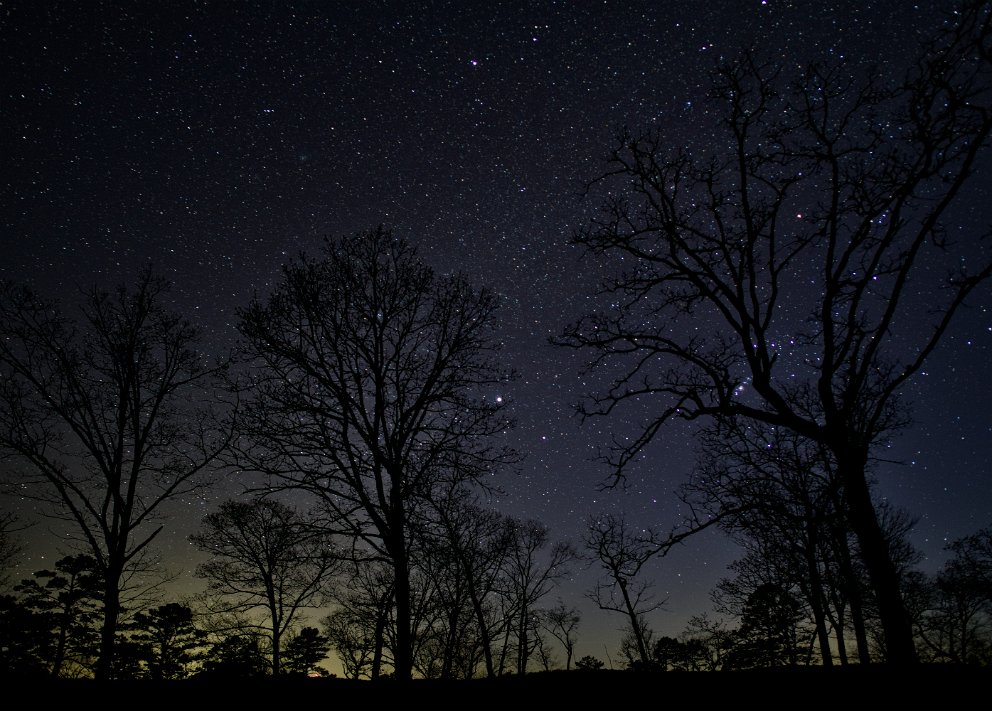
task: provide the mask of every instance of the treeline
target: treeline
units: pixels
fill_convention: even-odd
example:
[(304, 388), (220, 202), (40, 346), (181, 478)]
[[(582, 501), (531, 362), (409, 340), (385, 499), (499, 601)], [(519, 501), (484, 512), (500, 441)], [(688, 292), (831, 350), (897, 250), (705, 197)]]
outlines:
[[(510, 519), (484, 503), (494, 475), (520, 461), (508, 443), (511, 374), (500, 361), (495, 293), (429, 267), (410, 244), (382, 227), (336, 240), (285, 265), (271, 293), (256, 297), (236, 314), (239, 340), (229, 358), (206, 357), (198, 328), (169, 307), (169, 285), (148, 268), (115, 290), (92, 289), (81, 297), (77, 314), (22, 285), (0, 284), (0, 450), (13, 466), (15, 492), (66, 523), (72, 547), (62, 571), (40, 572), (33, 587), (85, 584), (96, 631), (85, 664), (67, 665), (68, 635), (39, 651), (41, 670), (87, 669), (101, 681), (166, 667), (149, 656), (163, 627), (184, 616), (212, 636), (209, 649), (260, 650), (270, 673), (314, 668), (299, 660), (300, 646), (336, 648), (348, 673), (379, 678), (494, 676), (550, 664), (549, 638), (560, 641), (569, 667), (578, 620), (573, 610), (542, 603), (580, 555), (602, 570), (591, 600), (628, 620), (622, 655), (633, 668), (700, 664), (699, 647), (720, 667), (875, 662), (913, 668), (921, 658), (971, 664), (988, 661), (988, 530), (954, 544), (952, 564), (932, 581), (914, 572), (908, 520), (875, 495), (878, 464), (888, 443), (911, 423), (904, 392), (944, 338), (956, 316), (992, 279), (989, 239), (948, 240), (992, 133), (992, 26), (988, 1), (965, 0), (925, 44), (905, 74), (887, 81), (843, 62), (818, 62), (798, 71), (746, 53), (717, 66), (703, 116), (713, 124), (687, 147), (661, 132), (622, 133), (591, 193), (601, 190), (602, 209), (574, 242), (612, 267), (591, 314), (564, 329), (552, 343), (590, 355), (589, 369), (608, 384), (578, 406), (586, 420), (652, 406), (640, 429), (604, 450), (609, 482), (620, 483), (671, 419), (699, 423), (699, 466), (680, 492), (685, 516), (670, 529), (630, 530), (622, 516), (594, 516), (580, 545), (552, 542), (542, 524)], [(656, 639), (647, 620), (656, 606), (643, 570), (682, 539), (718, 525), (748, 553), (716, 593), (716, 612), (740, 623), (736, 630), (699, 618), (680, 640)], [(169, 503), (202, 495), (220, 475), (245, 483), (245, 496), (210, 513), (192, 542), (210, 555), (200, 571), (211, 593), (195, 607), (136, 606), (134, 593), (154, 569), (154, 548)], [(62, 631), (25, 582), (6, 602), (10, 620), (48, 620), (41, 628)], [(322, 628), (304, 624), (303, 611), (330, 602), (336, 611)], [(248, 625), (265, 632), (261, 637), (223, 636)]]
[[(391, 678), (395, 673), (395, 607), (390, 568), (381, 561), (348, 559), (300, 530), (309, 524), (291, 508), (266, 497), (249, 501), (230, 501), (206, 517), (202, 530), (192, 538), (213, 556), (196, 571), (208, 581), (208, 591), (195, 599), (139, 608), (139, 598), (125, 606), (115, 641), (113, 673), (114, 679), (180, 680), (194, 675), (210, 677), (248, 677), (286, 675), (327, 675), (323, 662), (333, 653), (348, 679)], [(578, 614), (560, 604), (550, 608), (544, 605), (573, 556), (569, 547), (549, 541), (547, 529), (535, 522), (512, 519), (464, 500), (451, 503), (445, 520), (419, 530), (413, 554), (414, 674), (424, 678), (460, 679), (521, 673), (533, 664), (546, 669), (553, 665), (549, 638), (560, 637), (574, 646)], [(68, 678), (92, 676), (100, 650), (100, 627), (103, 585), (96, 561), (88, 555), (73, 555), (15, 585), (0, 600), (0, 672), (9, 677), (50, 676)], [(314, 627), (302, 616), (318, 609), (331, 610)]]
[[(252, 502), (228, 502), (209, 516), (194, 540), (216, 556), (196, 571), (209, 582), (206, 595), (142, 608), (137, 598), (126, 609), (115, 646), (114, 678), (161, 680), (329, 676), (327, 661), (332, 656), (348, 679), (390, 679), (395, 637), (388, 568), (374, 563), (333, 562), (296, 535), (263, 551), (263, 543), (291, 531), (303, 521), (290, 507), (260, 497)], [(579, 611), (560, 602), (548, 605), (569, 561), (592, 563), (597, 551), (549, 545), (547, 530), (534, 522), (522, 522), (461, 501), (457, 526), (440, 526), (424, 537), (425, 547), (416, 554), (415, 676), (427, 679), (467, 679), (560, 669), (597, 670), (606, 666), (590, 654), (573, 661), (581, 620)], [(716, 613), (694, 616), (679, 636), (658, 636), (643, 613), (638, 619), (644, 656), (631, 626), (615, 654), (620, 667), (635, 671), (724, 671), (855, 663), (846, 639), (852, 623), (837, 623), (830, 658), (817, 645), (817, 622), (805, 593), (809, 584), (751, 554), (731, 566), (735, 576), (724, 579), (712, 593)], [(0, 672), (9, 679), (90, 678), (99, 652), (102, 585), (94, 558), (83, 554), (66, 556), (0, 595)], [(992, 527), (947, 545), (951, 557), (935, 576), (907, 567), (904, 582), (922, 661), (984, 667), (992, 663)], [(882, 635), (870, 604), (863, 614), (870, 652), (857, 660), (868, 664), (885, 661)], [(243, 557), (218, 533), (238, 531)], [(304, 615), (319, 609), (332, 610), (314, 624)], [(842, 596), (846, 585), (825, 591), (832, 600)], [(268, 566), (257, 564), (267, 553), (275, 553)]]

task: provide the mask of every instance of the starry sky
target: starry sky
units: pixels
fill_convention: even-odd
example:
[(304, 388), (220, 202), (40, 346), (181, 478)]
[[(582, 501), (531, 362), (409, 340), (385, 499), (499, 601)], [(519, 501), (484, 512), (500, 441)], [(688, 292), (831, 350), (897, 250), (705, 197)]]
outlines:
[[(899, 75), (918, 39), (938, 26), (943, 1), (812, 0), (497, 2), (282, 2), (137, 2), (6, 0), (0, 5), (0, 185), (0, 278), (27, 281), (46, 294), (71, 295), (78, 286), (125, 282), (147, 261), (174, 283), (174, 306), (205, 328), (207, 348), (219, 352), (234, 344), (234, 311), (271, 287), (282, 264), (302, 251), (315, 252), (323, 237), (351, 234), (381, 224), (417, 244), (423, 257), (440, 272), (460, 272), (503, 295), (499, 332), (506, 362), (520, 374), (502, 395), (519, 423), (510, 438), (526, 458), (519, 471), (502, 475), (501, 511), (544, 521), (557, 539), (576, 539), (588, 514), (620, 510), (639, 525), (672, 526), (680, 514), (674, 493), (692, 468), (694, 447), (690, 428), (673, 424), (630, 471), (624, 490), (600, 491), (607, 470), (591, 460), (598, 446), (637, 427), (637, 412), (580, 424), (571, 407), (596, 385), (580, 375), (581, 357), (549, 345), (547, 340), (590, 309), (603, 269), (569, 243), (573, 232), (586, 224), (599, 203), (580, 197), (583, 184), (600, 173), (618, 127), (661, 128), (677, 141), (706, 143), (709, 116), (703, 104), (708, 72), (717, 60), (749, 45), (790, 67), (828, 56), (876, 66), (881, 75)], [(917, 424), (892, 444), (892, 458), (903, 462), (879, 470), (879, 493), (920, 518), (912, 536), (931, 570), (943, 560), (942, 544), (992, 523), (992, 421), (988, 364), (992, 355), (992, 301), (988, 287), (973, 297), (931, 362), (906, 393)], [(657, 632), (677, 635), (688, 617), (711, 607), (707, 595), (737, 552), (718, 532), (707, 532), (657, 561), (649, 572), (668, 605), (651, 619)], [(559, 592), (584, 611), (578, 654), (614, 655), (622, 621), (582, 600), (591, 575), (577, 569)], [(188, 572), (193, 562), (185, 537), (213, 503), (241, 490), (234, 481), (222, 482), (211, 499), (186, 502), (160, 547), (168, 563)], [(969, 208), (971, 224), (992, 223), (992, 200)], [(52, 539), (40, 537), (24, 567), (36, 571)], [(31, 504), (13, 499), (4, 503), (30, 517)]]

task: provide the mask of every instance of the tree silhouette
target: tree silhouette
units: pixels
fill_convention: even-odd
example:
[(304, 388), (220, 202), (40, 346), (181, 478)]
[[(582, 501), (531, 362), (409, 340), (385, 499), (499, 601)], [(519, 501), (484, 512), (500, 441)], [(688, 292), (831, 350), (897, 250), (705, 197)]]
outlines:
[(987, 527), (975, 533), (952, 542), (945, 547), (953, 555), (927, 585), (925, 607), (918, 621), (918, 634), (932, 659), (960, 664), (992, 664), (992, 527)]
[[(831, 666), (833, 659), (827, 619), (838, 621), (859, 596), (852, 592), (862, 581), (845, 579), (834, 544), (842, 537), (846, 542), (847, 528), (839, 503), (839, 482), (820, 446), (784, 428), (739, 427), (737, 422), (717, 422), (700, 433), (701, 460), (680, 495), (696, 519), (719, 518), (720, 527), (784, 581), (798, 588), (813, 615), (822, 663)], [(862, 661), (867, 661), (867, 648), (863, 645)], [(842, 632), (837, 646), (843, 650)]]
[(802, 618), (800, 603), (790, 591), (773, 583), (764, 583), (755, 588), (747, 597), (741, 615), (741, 626), (728, 664), (734, 668), (774, 667), (787, 664), (795, 667), (799, 655), (797, 631)]
[(348, 677), (357, 679), (365, 675), (374, 681), (384, 676), (383, 668), (391, 659), (387, 659), (387, 654), (393, 645), (395, 636), (388, 634), (394, 611), (393, 596), (392, 572), (387, 565), (379, 561), (353, 562), (350, 576), (346, 583), (333, 591), (333, 598), (337, 609), (323, 620), (323, 629), (337, 653)]
[(189, 606), (179, 603), (169, 603), (137, 614), (130, 626), (132, 630), (131, 641), (139, 646), (141, 658), (146, 662), (148, 677), (154, 680), (173, 680), (184, 679), (190, 676), (193, 664), (200, 655), (199, 650), (205, 643), (205, 635), (195, 624), (193, 611)]
[(267, 660), (262, 648), (261, 635), (250, 632), (237, 632), (222, 637), (213, 643), (205, 655), (203, 662), (202, 675), (212, 678), (229, 679), (248, 679), (264, 677), (271, 668), (271, 662)]
[(474, 638), (480, 650), (487, 677), (494, 677), (497, 671), (495, 646), (501, 631), (505, 632), (509, 621), (508, 616), (501, 614), (500, 595), (504, 592), (507, 557), (513, 546), (516, 522), (512, 518), (480, 505), (475, 496), (463, 486), (456, 486), (432, 498), (432, 506), (427, 512), (427, 529), (421, 535), (431, 546), (437, 576), (445, 579), (443, 586), (459, 593), (450, 595), (451, 600), (461, 595), (461, 603), (472, 617)]
[(586, 655), (576, 661), (576, 669), (584, 671), (594, 671), (602, 669), (605, 665), (602, 661), (590, 655)]
[(303, 627), (299, 632), (291, 637), (286, 646), (284, 667), (287, 673), (302, 675), (309, 675), (313, 673), (323, 676), (328, 673), (318, 666), (327, 657), (330, 646), (330, 640), (315, 627)]
[(711, 659), (710, 649), (704, 641), (697, 638), (677, 639), (663, 635), (655, 643), (653, 653), (654, 662), (663, 670), (694, 671), (701, 671), (707, 669)]
[[(551, 592), (559, 579), (568, 574), (568, 566), (575, 558), (575, 552), (568, 544), (560, 542), (549, 545), (549, 529), (537, 521), (514, 521), (505, 564), (505, 602), (510, 623), (506, 628), (507, 638), (512, 634), (515, 639), (516, 674), (521, 675), (526, 673), (528, 660), (533, 650), (532, 632), (538, 625), (538, 603)], [(506, 644), (504, 654), (510, 650)]]
[(0, 677), (5, 680), (20, 679), (42, 679), (51, 674), (52, 635), (50, 618), (33, 610), (12, 595), (4, 594), (0, 596)]
[(694, 660), (701, 670), (708, 671), (717, 671), (723, 668), (726, 660), (730, 655), (735, 642), (735, 630), (729, 629), (725, 621), (711, 618), (706, 612), (690, 618), (680, 638), (695, 654)]
[(21, 494), (40, 498), (51, 515), (71, 522), (82, 546), (96, 561), (104, 585), (101, 645), (95, 676), (110, 679), (123, 589), (128, 576), (162, 528), (154, 522), (165, 502), (194, 493), (206, 483), (205, 476), (229, 440), (203, 394), (218, 384), (223, 366), (209, 363), (196, 349), (199, 333), (189, 322), (165, 308), (169, 285), (146, 268), (140, 273), (133, 291), (122, 286), (112, 293), (94, 289), (84, 295), (78, 324), (62, 315), (58, 307), (27, 290), (7, 283), (0, 285), (0, 449), (16, 456), (25, 466), (18, 478)]
[(94, 624), (100, 617), (99, 606), (103, 585), (95, 559), (87, 555), (79, 554), (61, 558), (54, 564), (54, 570), (37, 570), (31, 579), (26, 579), (13, 588), (21, 597), (21, 604), (33, 612), (44, 624), (43, 636), (51, 640), (44, 646), (51, 676), (60, 677), (68, 660), (74, 660), (77, 666), (84, 666), (84, 660), (91, 658), (97, 647)]
[(346, 608), (340, 608), (323, 619), (322, 628), (331, 645), (336, 652), (344, 670), (345, 677), (356, 680), (365, 677), (371, 677), (374, 658), (377, 650), (374, 633), (370, 633), (365, 618)]
[(273, 499), (256, 498), (247, 502), (229, 500), (204, 518), (200, 531), (190, 536), (190, 541), (201, 550), (210, 554), (211, 559), (197, 567), (197, 575), (207, 579), (210, 591), (224, 597), (229, 608), (243, 611), (264, 610), (267, 617), (266, 631), (270, 638), (272, 675), (279, 675), (281, 666), (282, 637), (305, 609), (320, 606), (326, 602), (330, 578), (338, 569), (340, 560), (327, 531), (313, 526), (293, 508)]
[(580, 613), (576, 608), (568, 606), (560, 599), (553, 607), (543, 612), (542, 621), (544, 628), (562, 644), (566, 654), (566, 671), (571, 669), (572, 662), (576, 640), (575, 634), (581, 619)]
[(618, 478), (668, 420), (716, 416), (787, 428), (823, 446), (830, 454), (843, 490), (843, 506), (874, 588), (889, 662), (912, 665), (916, 658), (911, 627), (870, 493), (868, 471), (878, 445), (908, 422), (898, 396), (941, 341), (959, 308), (992, 274), (988, 239), (955, 241), (944, 224), (965, 192), (992, 129), (988, 3), (967, 1), (924, 50), (903, 82), (881, 87), (876, 75), (841, 65), (814, 64), (796, 78), (747, 54), (717, 70), (707, 116), (717, 116), (710, 146), (680, 146), (658, 133), (638, 137), (623, 133), (597, 186), (606, 192), (602, 214), (576, 240), (594, 254), (623, 256), (620, 275), (607, 285), (613, 309), (584, 319), (567, 329), (558, 342), (595, 352), (593, 366), (615, 363), (620, 372), (613, 385), (582, 407), (585, 416), (606, 415), (635, 400), (665, 401), (635, 439), (617, 443), (607, 458)]
[(335, 529), (354, 538), (392, 566), (396, 633), (395, 674), (398, 679), (410, 679), (413, 661), (409, 541), (411, 509), (428, 497), (436, 483), (447, 479), (474, 480), (512, 457), (496, 439), (509, 427), (497, 395), (508, 377), (493, 360), (497, 348), (490, 334), (497, 302), (491, 291), (475, 291), (460, 277), (437, 276), (419, 258), (411, 245), (381, 228), (326, 244), (320, 259), (302, 257), (284, 268), (282, 281), (267, 299), (254, 301), (242, 314), (240, 326), (250, 364), (257, 367), (243, 385), (247, 403), (239, 461), (241, 467), (269, 474), (274, 484), (309, 491), (324, 504)]
[(587, 595), (600, 609), (622, 613), (627, 619), (630, 644), (640, 665), (645, 667), (651, 664), (650, 640), (645, 616), (663, 606), (665, 601), (655, 601), (650, 591), (652, 583), (640, 575), (645, 564), (663, 550), (663, 541), (651, 531), (636, 534), (629, 529), (623, 515), (606, 514), (589, 519), (583, 539), (583, 544), (588, 557), (603, 570), (603, 576)]

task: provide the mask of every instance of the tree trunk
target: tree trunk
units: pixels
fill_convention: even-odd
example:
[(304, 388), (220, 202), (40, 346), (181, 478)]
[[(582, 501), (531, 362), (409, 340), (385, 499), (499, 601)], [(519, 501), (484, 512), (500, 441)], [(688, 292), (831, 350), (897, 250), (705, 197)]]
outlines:
[(852, 583), (855, 591), (851, 601), (851, 612), (852, 624), (854, 629), (859, 661), (862, 664), (869, 664), (872, 662), (870, 649), (868, 642), (861, 595), (859, 589), (860, 585), (852, 570)]
[(281, 635), (279, 631), (279, 620), (274, 609), (271, 616), (272, 630), (272, 663), (271, 665), (273, 677), (278, 677), (281, 671)]
[(525, 675), (529, 654), (528, 643), (529, 616), (526, 611), (527, 605), (523, 602), (520, 616), (517, 636), (518, 640), (517, 657), (517, 675)]
[(380, 679), (383, 659), (385, 629), (387, 618), (387, 606), (389, 602), (388, 596), (378, 612), (374, 637), (374, 646), (373, 657), (370, 672), (370, 680), (375, 681)]
[(96, 679), (100, 681), (107, 681), (113, 678), (114, 659), (116, 646), (116, 634), (120, 612), (120, 594), (119, 587), (120, 573), (108, 572), (105, 579), (103, 600), (104, 604), (104, 612), (101, 630), (99, 653), (94, 673)]
[(845, 633), (844, 631), (845, 617), (843, 609), (838, 608), (836, 613), (837, 623), (835, 629), (835, 633), (838, 651), (839, 662), (842, 667), (848, 665), (848, 658), (847, 654)]
[[(459, 630), (459, 623), (462, 603), (460, 591), (455, 596), (447, 617), (447, 628), (440, 673), (440, 679), (451, 679), (453, 675), (453, 670), (458, 640), (460, 635)], [(453, 572), (456, 577), (461, 572)]]
[(393, 544), (390, 551), (393, 561), (396, 621), (396, 647), (393, 651), (394, 659), (394, 678), (399, 681), (412, 681), (413, 664), (412, 655), (412, 617), (409, 563), (401, 526), (393, 536)]
[(510, 647), (510, 641), (513, 629), (513, 620), (506, 620), (503, 625), (504, 626), (502, 645), (500, 651), (500, 657), (497, 672), (499, 676), (503, 676), (506, 671), (507, 663), (507, 657)]
[(468, 582), (469, 595), (479, 630), (487, 677), (488, 678), (495, 678), (495, 670), (492, 649), (492, 634), (485, 618), (485, 612), (482, 603), (477, 594), (474, 581), (474, 573), (470, 572), (467, 578)]
[(614, 577), (621, 591), (624, 602), (631, 625), (632, 632), (636, 642), (640, 659), (645, 668), (650, 664), (650, 661), (643, 633), (637, 613), (630, 598), (625, 581), (621, 576), (615, 575)]
[[(860, 581), (854, 570), (846, 530), (838, 526), (834, 538), (841, 569), (842, 576), (846, 583), (846, 590), (850, 607), (852, 625), (854, 630), (859, 663), (869, 665), (871, 660), (863, 614), (863, 606)], [(838, 510), (843, 510), (843, 506), (838, 506)]]
[(910, 622), (901, 595), (898, 574), (890, 555), (888, 543), (877, 518), (865, 472), (867, 461), (866, 453), (837, 452), (839, 474), (843, 484), (849, 522), (858, 540), (862, 555), (876, 598), (880, 622), (882, 626), (887, 662), (894, 666), (910, 666), (918, 661)]
[(824, 609), (824, 601), (823, 584), (816, 553), (819, 547), (816, 528), (818, 524), (813, 518), (811, 513), (807, 510), (807, 540), (804, 552), (809, 580), (809, 589), (808, 596), (815, 623), (816, 636), (818, 641), (821, 658), (824, 666), (833, 666), (833, 657), (826, 622), (826, 615)]
[(69, 622), (70, 614), (67, 610), (63, 610), (59, 627), (56, 648), (50, 672), (52, 677), (57, 678), (60, 676), (62, 667), (64, 663), (68, 634), (67, 629)]
[[(822, 664), (828, 667), (833, 665), (833, 656), (830, 644), (829, 632), (827, 628), (825, 614), (823, 610), (822, 600), (815, 597), (811, 600), (811, 606), (814, 619), (816, 634), (816, 638), (818, 643)], [(813, 596), (817, 595), (816, 591), (813, 591)]]

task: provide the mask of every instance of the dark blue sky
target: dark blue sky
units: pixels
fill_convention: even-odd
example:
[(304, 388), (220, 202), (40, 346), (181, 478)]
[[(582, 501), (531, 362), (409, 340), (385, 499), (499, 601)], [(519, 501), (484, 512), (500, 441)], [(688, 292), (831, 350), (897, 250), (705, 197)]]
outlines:
[[(49, 294), (71, 294), (77, 284), (126, 282), (148, 260), (175, 284), (175, 305), (205, 327), (213, 350), (233, 345), (233, 311), (268, 289), (285, 259), (317, 248), (322, 237), (354, 233), (381, 223), (415, 242), (437, 270), (466, 272), (476, 284), (495, 287), (504, 297), (501, 332), (506, 360), (521, 376), (504, 394), (520, 423), (511, 438), (527, 458), (518, 474), (506, 474), (501, 509), (548, 523), (555, 538), (573, 539), (590, 513), (622, 510), (643, 525), (671, 526), (679, 514), (673, 493), (693, 466), (691, 430), (674, 424), (630, 471), (626, 491), (597, 491), (607, 472), (590, 460), (596, 447), (635, 429), (638, 415), (629, 412), (580, 427), (570, 408), (594, 385), (579, 376), (580, 359), (548, 345), (548, 339), (588, 309), (601, 270), (568, 244), (573, 231), (585, 225), (597, 204), (578, 197), (584, 182), (599, 175), (617, 128), (662, 128), (677, 143), (706, 143), (711, 118), (703, 101), (709, 68), (747, 44), (792, 69), (814, 58), (843, 57), (885, 76), (897, 76), (921, 37), (939, 25), (942, 2), (789, 2), (750, 0), (730, 2), (40, 2), (17, 0), (0, 6), (0, 146), (0, 278), (28, 281)], [(989, 411), (992, 304), (987, 287), (974, 298), (907, 396), (917, 423), (890, 450), (909, 464), (880, 468), (879, 492), (920, 518), (912, 538), (937, 565), (943, 543), (992, 523), (992, 415)], [(717, 532), (709, 532), (658, 561), (652, 572), (669, 605), (654, 617), (657, 632), (676, 635), (687, 617), (710, 608), (707, 595), (735, 552)], [(564, 598), (587, 608), (578, 652), (602, 656), (604, 642), (613, 654), (621, 622), (581, 602), (590, 579), (583, 572), (562, 590)], [(192, 568), (184, 538), (214, 502), (240, 489), (228, 481), (209, 500), (190, 502), (172, 523), (162, 551), (173, 566)], [(992, 220), (988, 195), (959, 212), (963, 224), (986, 227)], [(977, 180), (989, 183), (987, 157)], [(25, 568), (42, 568), (36, 553)]]

